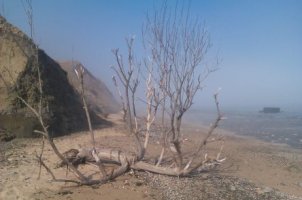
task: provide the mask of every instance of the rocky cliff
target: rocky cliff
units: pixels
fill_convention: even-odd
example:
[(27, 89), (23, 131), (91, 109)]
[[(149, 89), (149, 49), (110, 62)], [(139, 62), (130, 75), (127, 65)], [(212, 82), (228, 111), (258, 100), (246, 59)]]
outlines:
[[(37, 50), (33, 41), (17, 28), (7, 22), (4, 18), (0, 16), (0, 108), (0, 128), (16, 133), (19, 136), (27, 137), (32, 135), (32, 131), (39, 126), (32, 113), (16, 96), (19, 95), (36, 108), (38, 104), (40, 97), (38, 86), (38, 66), (40, 70), (43, 92), (43, 115), (49, 126), (50, 132), (55, 136), (62, 135), (77, 130), (85, 129), (87, 124), (81, 101), (77, 93), (69, 83), (66, 72), (62, 70), (59, 64), (51, 58), (41, 49)], [(92, 117), (95, 123), (101, 123), (93, 112)], [(38, 64), (34, 64), (35, 58), (38, 58)]]

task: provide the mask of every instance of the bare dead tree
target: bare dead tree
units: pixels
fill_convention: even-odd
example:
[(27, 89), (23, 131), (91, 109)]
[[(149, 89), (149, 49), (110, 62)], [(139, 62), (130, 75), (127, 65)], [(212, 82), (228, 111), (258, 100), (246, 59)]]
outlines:
[[(75, 71), (76, 72), (81, 84), (81, 95), (86, 116), (89, 128), (89, 132), (91, 137), (91, 142), (92, 148), (89, 152), (89, 156), (94, 160), (98, 167), (101, 175), (100, 179), (96, 180), (89, 180), (91, 179), (78, 170), (76, 165), (78, 160), (71, 161), (67, 153), (61, 153), (54, 142), (48, 130), (48, 126), (44, 119), (43, 108), (43, 91), (41, 75), (40, 70), (40, 66), (38, 54), (39, 49), (38, 46), (33, 43), (29, 47), (33, 49), (27, 54), (25, 54), (26, 57), (33, 60), (30, 67), (37, 69), (37, 75), (38, 81), (37, 85), (39, 96), (38, 103), (30, 102), (26, 99), (21, 96), (18, 92), (20, 87), (17, 82), (15, 87), (16, 93), (16, 98), (20, 100), (33, 114), (36, 117), (40, 124), (42, 129), (40, 130), (34, 130), (34, 132), (42, 135), (42, 146), (41, 153), (36, 155), (37, 160), (40, 164), (40, 171), (43, 166), (51, 176), (53, 181), (62, 182), (70, 182), (80, 184), (84, 184), (88, 185), (104, 183), (126, 172), (129, 168), (129, 161), (124, 155), (120, 155), (119, 152), (110, 152), (110, 154), (114, 153), (116, 154), (114, 158), (118, 160), (121, 166), (107, 174), (106, 170), (96, 149), (93, 129), (91, 125), (91, 121), (85, 97), (84, 84), (84, 69), (80, 67), (80, 68)], [(44, 145), (44, 138), (46, 139), (54, 152), (64, 165), (67, 165), (68, 167), (73, 173), (77, 179), (77, 180), (72, 179), (56, 178), (55, 174), (46, 164), (43, 159)], [(32, 4), (31, 0), (28, 0), (23, 3), (29, 23), (30, 27), (30, 31), (33, 31), (33, 15)], [(0, 73), (0, 77), (9, 91), (10, 89), (10, 84)], [(4, 66), (3, 71), (9, 75), (13, 81), (12, 75), (9, 69)], [(31, 41), (33, 42), (32, 34), (31, 32)], [(77, 157), (80, 161), (83, 158)], [(135, 88), (131, 90), (135, 91)], [(39, 177), (41, 172), (39, 171)]]
[(33, 12), (33, 7), (32, 0), (22, 0), (21, 2), (23, 6), (23, 10), (24, 10), (27, 17), (27, 22), (29, 26), (30, 30), (30, 38), (33, 39), (34, 37), (34, 29)]
[(206, 30), (204, 25), (197, 20), (192, 20), (189, 14), (190, 10), (186, 10), (184, 6), (179, 8), (177, 6), (173, 12), (167, 8), (167, 4), (163, 4), (162, 8), (158, 11), (155, 11), (153, 15), (148, 17), (143, 31), (144, 45), (151, 56), (157, 72), (154, 76), (157, 81), (159, 90), (164, 100), (161, 105), (162, 115), (162, 128), (164, 126), (167, 113), (170, 122), (168, 128), (163, 129), (162, 143), (163, 149), (159, 159), (159, 165), (161, 161), (167, 144), (169, 142), (170, 150), (173, 152), (176, 163), (180, 169), (183, 164), (182, 152), (180, 142), (182, 136), (180, 130), (182, 122), (183, 116), (193, 104), (193, 100), (196, 93), (203, 88), (202, 83), (211, 72), (215, 71), (215, 68), (211, 68), (205, 67), (203, 73), (198, 69), (201, 65), (211, 45), (208, 32)]
[[(86, 116), (89, 128), (89, 132), (91, 137), (91, 141), (92, 149), (90, 152), (90, 154), (99, 168), (101, 176), (100, 180), (89, 180), (83, 173), (79, 171), (74, 163), (78, 161), (72, 162), (66, 153), (61, 153), (54, 142), (48, 130), (48, 126), (44, 119), (42, 104), (43, 98), (43, 90), (39, 63), (38, 56), (38, 46), (33, 44), (34, 51), (32, 51), (34, 55), (27, 55), (35, 60), (32, 63), (32, 68), (38, 68), (38, 72), (37, 76), (38, 80), (38, 86), (39, 98), (38, 105), (33, 105), (17, 93), (19, 85), (17, 83), (16, 90), (16, 96), (33, 114), (38, 120), (41, 126), (42, 130), (34, 130), (35, 133), (41, 134), (43, 139), (42, 144), (41, 153), (36, 155), (37, 160), (40, 164), (39, 177), (41, 172), (41, 167), (44, 167), (51, 176), (53, 181), (58, 182), (68, 182), (80, 184), (84, 184), (88, 185), (95, 184), (104, 183), (108, 180), (117, 176), (126, 171), (128, 165), (125, 159), (120, 158), (120, 162), (123, 162), (122, 167), (115, 170), (111, 172), (111, 174), (107, 175), (105, 168), (102, 163), (95, 148), (95, 142), (94, 135), (91, 123), (90, 115), (84, 94), (84, 71), (81, 67), (75, 71), (81, 83), (81, 95)], [(43, 160), (44, 144), (44, 139), (46, 139), (54, 152), (63, 164), (67, 165), (69, 169), (73, 172), (75, 176), (79, 180), (57, 178), (53, 172), (46, 164)], [(10, 86), (4, 77), (0, 73), (0, 78), (5, 84), (8, 90), (10, 90)], [(11, 76), (10, 70), (4, 67), (5, 72)], [(124, 169), (125, 165), (127, 167)]]
[(2, 2), (0, 11), (0, 15), (5, 16), (6, 12), (5, 11), (5, 5), (3, 0)]
[[(138, 77), (140, 69), (138, 64), (134, 62), (133, 47), (134, 38), (129, 38), (131, 39), (126, 39), (128, 54), (127, 65), (126, 67), (123, 58), (121, 54), (119, 54), (119, 49), (112, 50), (116, 60), (117, 66), (111, 66), (117, 76), (120, 83), (122, 84), (124, 93), (124, 99), (122, 96), (121, 99), (123, 100), (124, 118), (126, 119), (126, 123), (130, 134), (134, 136), (135, 141), (137, 148), (137, 154), (140, 159), (142, 158), (144, 153), (143, 147), (138, 135), (139, 131), (135, 101), (136, 93), (139, 82)], [(117, 83), (114, 77), (116, 87), (118, 88)]]
[[(39, 49), (38, 45), (34, 44), (31, 47), (31, 52), (33, 52), (33, 66), (35, 66), (37, 70), (38, 74), (37, 73), (38, 79), (39, 101), (38, 104), (38, 113), (41, 117), (42, 115), (42, 111), (43, 91), (42, 86), (41, 75), (39, 65), (39, 58), (38, 53)], [(32, 0), (24, 0), (26, 1), (21, 1), (23, 5), (23, 8), (26, 14), (29, 27), (30, 27), (30, 37), (33, 42), (34, 40), (34, 30), (33, 11)], [(42, 160), (45, 144), (45, 137), (46, 136), (42, 135), (42, 141), (41, 150), (39, 156), (37, 156), (38, 159), (40, 164), (38, 178), (39, 179), (41, 174)], [(41, 119), (43, 118), (39, 119), (40, 123), (43, 122), (42, 127), (45, 126), (43, 120)], [(22, 98), (18, 94), (17, 98), (21, 100)]]
[[(192, 21), (189, 15), (189, 11), (183, 7), (177, 8), (172, 12), (167, 9), (167, 5), (165, 4), (159, 12), (155, 12), (154, 16), (148, 16), (146, 25), (143, 32), (145, 49), (150, 53), (149, 59), (145, 59), (145, 63), (148, 73), (147, 77), (146, 98), (145, 102), (147, 107), (146, 128), (144, 132), (144, 144), (142, 149), (141, 142), (137, 136), (138, 130), (133, 126), (133, 122), (137, 128), (137, 122), (132, 120), (137, 118), (135, 110), (134, 95), (139, 83), (135, 77), (133, 80), (133, 50), (132, 46), (133, 40), (127, 40), (128, 52), (128, 66), (125, 66), (122, 58), (117, 49), (113, 51), (115, 56), (117, 65), (113, 68), (124, 90), (124, 104), (126, 105), (129, 130), (130, 134), (134, 135), (137, 141), (137, 148), (141, 149), (130, 168), (144, 170), (169, 175), (185, 176), (191, 173), (208, 162), (207, 153), (202, 160), (192, 164), (206, 145), (208, 140), (222, 118), (219, 108), (217, 94), (214, 95), (218, 116), (214, 124), (210, 129), (205, 138), (200, 138), (201, 141), (195, 153), (185, 159), (182, 150), (182, 140), (183, 134), (181, 131), (182, 120), (184, 115), (190, 108), (193, 104), (194, 95), (203, 88), (202, 83), (215, 68), (204, 67), (203, 72), (198, 68), (202, 65), (209, 48), (211, 47), (209, 36), (204, 26), (197, 21)], [(156, 115), (159, 108), (162, 112), (161, 117), (161, 126), (162, 136), (161, 138), (162, 150), (157, 163), (154, 165), (142, 161), (144, 157), (149, 141), (151, 126), (156, 120)], [(173, 167), (162, 166), (161, 163), (167, 145), (174, 158)], [(224, 160), (219, 158), (220, 152), (214, 162), (219, 163)], [(165, 124), (168, 120), (168, 126)]]
[(119, 95), (122, 105), (123, 119), (124, 122), (126, 122), (127, 115), (127, 111), (125, 103), (125, 101), (122, 94), (120, 89), (117, 83), (117, 81), (115, 77), (116, 76), (112, 76), (112, 79)]
[[(47, 139), (54, 152), (62, 161), (62, 162), (66, 163), (80, 181), (71, 180), (65, 179), (56, 179), (54, 175), (52, 174), (54, 181), (59, 181), (76, 182), (78, 183), (86, 181), (86, 177), (70, 162), (62, 155), (54, 143), (52, 138), (49, 133), (47, 123), (45, 123), (43, 111), (43, 90), (40, 70), (38, 53), (39, 49), (37, 45), (33, 43), (30, 43), (30, 48), (31, 50), (24, 54), (27, 58), (32, 60), (30, 67), (37, 69), (37, 75), (38, 81), (37, 86), (39, 94), (39, 99), (37, 103), (29, 102), (19, 94), (19, 86), (17, 82), (15, 83), (15, 87), (14, 89), (16, 97), (19, 100), (30, 110), (37, 119), (41, 126), (42, 130), (35, 130), (34, 132), (42, 135), (42, 144), (41, 153), (36, 155), (37, 159), (40, 164), (40, 169), (43, 165), (48, 172), (50, 169), (46, 167), (45, 163), (43, 161), (44, 143), (44, 139)], [(31, 41), (34, 41), (33, 36), (33, 9), (31, 0), (27, 0), (22, 2), (24, 7), (25, 12), (28, 19), (28, 23), (30, 27), (30, 31)], [(9, 83), (1, 74), (1, 79), (4, 83), (8, 91), (12, 90), (10, 81)], [(9, 75), (12, 81), (14, 80), (10, 70), (2, 65), (3, 71)], [(39, 172), (40, 177), (40, 170)]]
[(80, 92), (87, 120), (90, 134), (91, 140), (91, 144), (93, 148), (92, 153), (93, 156), (96, 161), (96, 163), (103, 177), (107, 177), (107, 174), (105, 168), (100, 159), (96, 153), (95, 144), (95, 139), (93, 130), (91, 122), (90, 114), (88, 108), (85, 97), (84, 80), (84, 75), (85, 71), (83, 67), (81, 66), (75, 66), (75, 68), (74, 70), (76, 74), (78, 79), (79, 79), (81, 88)]

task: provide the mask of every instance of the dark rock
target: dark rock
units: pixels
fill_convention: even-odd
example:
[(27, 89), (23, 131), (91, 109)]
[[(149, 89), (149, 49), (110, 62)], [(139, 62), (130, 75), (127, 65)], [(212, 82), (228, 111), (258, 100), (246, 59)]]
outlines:
[(143, 182), (142, 181), (139, 181), (135, 182), (135, 185), (138, 186), (142, 186), (143, 184)]
[(73, 192), (69, 190), (61, 190), (63, 191), (59, 191), (58, 194), (60, 195), (64, 195), (73, 194)]

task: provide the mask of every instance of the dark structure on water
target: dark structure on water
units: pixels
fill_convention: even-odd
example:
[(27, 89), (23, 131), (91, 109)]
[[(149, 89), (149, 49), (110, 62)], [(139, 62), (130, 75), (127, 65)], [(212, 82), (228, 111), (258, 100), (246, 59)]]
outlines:
[(281, 111), (279, 107), (264, 107), (262, 111), (259, 112), (268, 113), (280, 113)]

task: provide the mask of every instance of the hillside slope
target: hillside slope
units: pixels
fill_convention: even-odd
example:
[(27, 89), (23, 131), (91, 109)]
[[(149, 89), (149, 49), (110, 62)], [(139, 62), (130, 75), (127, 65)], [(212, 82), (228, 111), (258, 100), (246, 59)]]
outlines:
[[(29, 109), (17, 98), (17, 94), (23, 98), (34, 107), (37, 108), (40, 96), (38, 88), (38, 70), (37, 66), (33, 64), (35, 53), (35, 43), (20, 30), (7, 22), (4, 18), (0, 16), (0, 108), (0, 128), (16, 133), (19, 137), (29, 137), (33, 136), (33, 129), (39, 128), (39, 124)], [(61, 69), (60, 65), (46, 54), (43, 50), (38, 49), (38, 64), (41, 74), (43, 93), (43, 116), (49, 126), (50, 132), (55, 136), (62, 135), (77, 130), (85, 129), (87, 124), (80, 97), (69, 83), (66, 72)], [(94, 113), (91, 113), (95, 122), (101, 122), (96, 118)]]
[(60, 66), (67, 72), (68, 79), (71, 85), (79, 92), (80, 88), (80, 81), (78, 80), (74, 71), (75, 68), (80, 66), (84, 68), (85, 69), (84, 84), (85, 89), (88, 103), (90, 108), (99, 114), (103, 114), (114, 113), (118, 112), (120, 109), (118, 102), (117, 102), (112, 94), (103, 82), (94, 76), (79, 62), (65, 61), (61, 61), (63, 62), (59, 62)]

